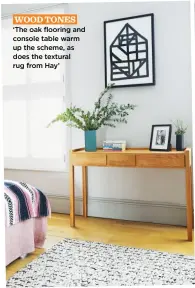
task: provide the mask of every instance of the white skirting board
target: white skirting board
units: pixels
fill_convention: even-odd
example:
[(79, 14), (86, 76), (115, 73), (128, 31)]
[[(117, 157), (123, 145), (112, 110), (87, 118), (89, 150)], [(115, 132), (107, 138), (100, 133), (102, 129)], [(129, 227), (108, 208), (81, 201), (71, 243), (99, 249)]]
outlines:
[[(94, 197), (90, 198), (89, 196), (88, 203), (88, 216), (104, 218), (118, 219), (134, 221), (147, 222), (165, 224), (182, 226), (186, 226), (186, 206), (184, 205), (169, 203), (162, 203), (145, 201), (124, 199), (118, 199)], [(52, 212), (69, 214), (69, 196), (53, 195), (47, 195), (50, 201), (51, 205)], [(82, 197), (76, 197), (76, 215), (82, 215)]]

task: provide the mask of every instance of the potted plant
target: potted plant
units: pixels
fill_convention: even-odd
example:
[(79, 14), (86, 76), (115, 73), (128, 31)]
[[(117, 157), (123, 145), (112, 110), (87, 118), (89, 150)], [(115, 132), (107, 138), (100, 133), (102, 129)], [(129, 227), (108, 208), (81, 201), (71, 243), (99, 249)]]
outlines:
[(178, 120), (175, 122), (172, 123), (174, 124), (176, 129), (175, 133), (176, 137), (176, 150), (179, 151), (183, 151), (185, 149), (184, 142), (184, 134), (185, 134), (187, 130), (187, 126), (184, 126), (183, 122), (182, 120)]
[(68, 127), (72, 127), (80, 129), (85, 132), (85, 151), (96, 151), (96, 132), (100, 127), (105, 126), (116, 127), (115, 123), (127, 123), (127, 117), (129, 114), (129, 110), (134, 110), (137, 105), (127, 104), (118, 104), (112, 101), (113, 97), (112, 93), (106, 94), (110, 91), (114, 84), (110, 84), (101, 92), (99, 97), (95, 103), (92, 111), (85, 111), (78, 107), (72, 106), (68, 108), (62, 113), (57, 116), (47, 127), (54, 123), (58, 121), (65, 123)]

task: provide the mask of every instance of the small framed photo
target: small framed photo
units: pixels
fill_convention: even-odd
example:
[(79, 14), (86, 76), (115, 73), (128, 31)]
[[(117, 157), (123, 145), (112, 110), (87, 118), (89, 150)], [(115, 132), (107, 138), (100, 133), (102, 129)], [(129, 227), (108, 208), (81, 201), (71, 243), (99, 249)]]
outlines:
[(152, 125), (151, 137), (150, 142), (150, 148), (148, 148), (152, 151), (170, 151), (171, 147), (171, 141), (172, 125), (170, 124), (164, 124), (160, 125)]

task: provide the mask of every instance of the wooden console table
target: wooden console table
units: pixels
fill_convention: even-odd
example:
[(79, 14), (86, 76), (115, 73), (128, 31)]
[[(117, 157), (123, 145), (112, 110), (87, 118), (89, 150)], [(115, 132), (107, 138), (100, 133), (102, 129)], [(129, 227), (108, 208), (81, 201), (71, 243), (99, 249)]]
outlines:
[(84, 147), (79, 149), (75, 149), (70, 151), (70, 155), (69, 159), (70, 163), (70, 223), (71, 227), (75, 227), (75, 198), (74, 175), (74, 166), (82, 166), (82, 176), (83, 206), (83, 216), (87, 217), (87, 171), (87, 166), (114, 167), (159, 168), (176, 168), (185, 169), (186, 195), (186, 203), (187, 209), (186, 213), (187, 219), (187, 231), (188, 241), (192, 241), (193, 215), (192, 185), (191, 151), (190, 147), (184, 150), (186, 151), (177, 151), (173, 149), (169, 152), (153, 152), (146, 148), (130, 148), (122, 152), (108, 151), (103, 151), (102, 149), (98, 149), (96, 152), (85, 152)]

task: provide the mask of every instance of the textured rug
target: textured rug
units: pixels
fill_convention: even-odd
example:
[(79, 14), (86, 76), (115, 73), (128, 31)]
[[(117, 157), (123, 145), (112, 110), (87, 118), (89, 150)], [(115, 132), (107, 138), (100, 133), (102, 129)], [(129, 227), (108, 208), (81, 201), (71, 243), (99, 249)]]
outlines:
[(18, 272), (11, 278), (7, 282), (7, 287), (13, 288), (24, 287), (54, 287), (85, 286), (108, 286), (160, 285), (170, 285), (195, 284), (195, 258), (192, 256), (186, 256), (178, 254), (172, 254), (150, 250), (146, 250), (105, 244), (94, 242), (65, 239), (58, 243), (45, 253), (29, 264), (23, 269)]

